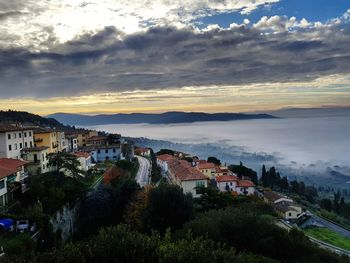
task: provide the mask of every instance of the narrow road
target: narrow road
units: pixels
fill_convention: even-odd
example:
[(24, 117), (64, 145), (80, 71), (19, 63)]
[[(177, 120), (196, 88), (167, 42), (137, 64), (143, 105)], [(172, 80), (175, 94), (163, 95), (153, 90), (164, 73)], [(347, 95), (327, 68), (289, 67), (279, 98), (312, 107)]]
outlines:
[(341, 227), (341, 226), (334, 224), (333, 223), (322, 218), (314, 214), (312, 214), (312, 218), (318, 223), (335, 232), (347, 238), (350, 238), (350, 231)]
[(150, 168), (151, 165), (149, 160), (145, 158), (140, 156), (136, 156), (138, 160), (139, 164), (139, 169), (136, 176), (136, 180), (138, 184), (142, 187), (143, 187), (148, 184), (149, 184)]

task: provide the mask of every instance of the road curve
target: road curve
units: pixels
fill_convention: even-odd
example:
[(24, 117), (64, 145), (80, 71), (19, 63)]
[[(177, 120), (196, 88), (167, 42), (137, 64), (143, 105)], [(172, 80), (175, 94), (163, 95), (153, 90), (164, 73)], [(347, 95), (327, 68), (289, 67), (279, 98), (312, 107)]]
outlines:
[(136, 176), (136, 180), (138, 184), (142, 187), (150, 183), (149, 182), (150, 168), (151, 165), (149, 160), (145, 158), (140, 156), (136, 156), (137, 160), (138, 158), (139, 165), (139, 169)]

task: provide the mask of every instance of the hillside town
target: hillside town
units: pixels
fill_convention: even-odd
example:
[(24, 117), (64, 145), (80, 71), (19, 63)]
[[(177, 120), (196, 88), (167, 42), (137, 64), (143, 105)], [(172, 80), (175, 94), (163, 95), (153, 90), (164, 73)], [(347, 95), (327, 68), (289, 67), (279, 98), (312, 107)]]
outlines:
[[(64, 242), (70, 238), (80, 226), (79, 219), (83, 200), (97, 190), (102, 183), (109, 185), (125, 168), (134, 176), (138, 186), (145, 190), (156, 187), (165, 183), (179, 188), (184, 195), (188, 195), (195, 200), (201, 199), (203, 194), (208, 195), (212, 189), (234, 200), (238, 200), (242, 197), (253, 198), (250, 200), (259, 200), (272, 208), (280, 220), (281, 227), (289, 229), (294, 226), (304, 225), (309, 226), (321, 225), (307, 212), (305, 208), (290, 197), (257, 184), (257, 179), (246, 173), (239, 172), (244, 168), (242, 162), (235, 173), (231, 166), (222, 163), (214, 157), (209, 157), (206, 161), (193, 154), (164, 149), (156, 153), (152, 149), (135, 145), (132, 140), (126, 139), (119, 134), (110, 134), (93, 130), (63, 129), (35, 126), (25, 126), (20, 124), (0, 123), (0, 229), (2, 234), (11, 233), (30, 233), (31, 239), (38, 240), (39, 233), (44, 231), (31, 219), (19, 215), (8, 213), (19, 203), (25, 203), (31, 186), (31, 182), (38, 180), (47, 180), (49, 176), (62, 175), (66, 178), (85, 178), (92, 175), (90, 186), (80, 194), (78, 189), (73, 198), (67, 199), (48, 210), (50, 227), (57, 237)], [(122, 171), (116, 164), (124, 160), (128, 162), (121, 165)], [(59, 156), (66, 156), (68, 165), (59, 164), (66, 161)], [(34, 184), (35, 189), (39, 186)]]
[(74, 155), (80, 163), (79, 169), (83, 171), (88, 171), (97, 163), (110, 160), (115, 161), (127, 158), (131, 160), (134, 156), (134, 146), (123, 138), (118, 134), (106, 136), (100, 135), (96, 131), (84, 130), (69, 131), (67, 132), (55, 129), (39, 127), (25, 126), (17, 124), (12, 124), (0, 123), (0, 189), (0, 206), (4, 206), (12, 202), (23, 193), (28, 190), (28, 181), (31, 176), (42, 174), (52, 171), (54, 167), (48, 165), (50, 154), (65, 153), (70, 153)]

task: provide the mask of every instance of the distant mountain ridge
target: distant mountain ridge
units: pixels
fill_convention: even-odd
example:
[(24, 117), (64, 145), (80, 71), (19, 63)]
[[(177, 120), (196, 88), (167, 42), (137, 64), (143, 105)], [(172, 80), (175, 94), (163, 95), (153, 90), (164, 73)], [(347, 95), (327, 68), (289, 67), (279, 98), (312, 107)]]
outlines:
[(252, 119), (266, 119), (277, 118), (268, 114), (254, 114), (232, 113), (216, 113), (192, 112), (167, 112), (158, 114), (138, 113), (125, 114), (123, 113), (115, 114), (103, 114), (91, 116), (78, 114), (62, 113), (57, 113), (49, 115), (46, 117), (55, 118), (60, 122), (67, 125), (80, 125), (84, 126), (95, 125), (118, 124), (137, 124), (141, 123), (156, 124), (165, 124), (188, 123), (198, 122), (217, 121), (247, 120)]
[(4, 111), (0, 110), (0, 122), (11, 123), (19, 123), (24, 124), (41, 126), (50, 127), (61, 128), (65, 126), (53, 118), (47, 118), (34, 114), (28, 112), (20, 111), (16, 111), (12, 110)]

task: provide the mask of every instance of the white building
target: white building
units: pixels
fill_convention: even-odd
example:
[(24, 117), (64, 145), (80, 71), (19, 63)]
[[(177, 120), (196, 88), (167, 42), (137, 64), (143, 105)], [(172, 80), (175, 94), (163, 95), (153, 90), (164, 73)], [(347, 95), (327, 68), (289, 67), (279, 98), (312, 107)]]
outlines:
[(207, 177), (197, 169), (191, 166), (191, 164), (184, 160), (172, 159), (174, 160), (169, 161), (167, 166), (168, 168), (168, 173), (172, 183), (178, 185), (182, 188), (184, 193), (191, 193), (193, 197), (199, 197), (200, 195), (198, 191), (197, 187), (207, 187)]
[(68, 139), (65, 138), (65, 133), (61, 131), (57, 131), (56, 134), (56, 136), (58, 144), (58, 151), (63, 152), (68, 152), (69, 145), (68, 144)]
[(172, 160), (176, 160), (176, 158), (172, 155), (166, 154), (162, 154), (164, 155), (160, 155), (156, 156), (157, 164), (160, 168), (161, 168), (162, 172), (167, 172), (168, 170), (168, 162)]
[(21, 159), (21, 149), (29, 147), (33, 147), (34, 143), (33, 138), (33, 129), (28, 127), (21, 127), (5, 124), (0, 124), (0, 157), (6, 158)]
[(302, 213), (302, 208), (298, 205), (291, 199), (286, 196), (282, 195), (279, 194), (273, 191), (265, 191), (264, 194), (264, 201), (272, 205), (276, 211), (277, 212), (286, 220), (294, 220), (298, 218)]
[(97, 148), (90, 151), (92, 162), (94, 162), (96, 163), (110, 160), (114, 161), (118, 160), (123, 159), (123, 157), (121, 147), (120, 145), (110, 145), (108, 146), (103, 146), (97, 147)]
[(217, 186), (221, 192), (230, 192), (235, 193), (239, 195), (254, 195), (255, 193), (255, 186), (253, 182), (248, 180), (243, 180), (239, 179), (236, 175), (225, 175), (221, 176), (217, 176), (216, 179)]
[(43, 146), (40, 147), (38, 147), (26, 148), (22, 149), (22, 158), (28, 162), (27, 167), (28, 173), (31, 175), (36, 175), (48, 172), (52, 169), (48, 165), (48, 161), (49, 147)]
[(27, 162), (21, 160), (5, 158), (0, 158), (0, 206), (4, 206), (10, 201), (19, 197), (23, 192), (27, 190), (27, 179), (28, 175), (24, 169), (24, 166)]
[(240, 195), (254, 195), (255, 191), (255, 185), (252, 181), (246, 180), (239, 180), (236, 188), (236, 192)]
[(68, 148), (68, 152), (74, 152), (78, 150), (78, 136), (74, 134), (70, 134), (72, 135), (65, 135), (66, 140), (67, 138)]
[(89, 153), (85, 152), (74, 152), (76, 153), (72, 153), (76, 156), (80, 163), (80, 167), (79, 168), (84, 171), (87, 171), (92, 167), (91, 156)]

